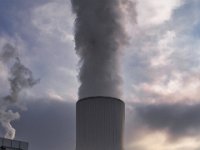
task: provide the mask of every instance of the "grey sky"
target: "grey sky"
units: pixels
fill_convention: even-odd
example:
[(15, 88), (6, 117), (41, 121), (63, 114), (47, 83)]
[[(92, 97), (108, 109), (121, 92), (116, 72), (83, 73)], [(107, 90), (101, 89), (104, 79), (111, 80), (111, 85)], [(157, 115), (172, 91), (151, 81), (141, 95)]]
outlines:
[[(199, 43), (200, 32), (199, 28), (200, 22), (199, 12), (200, 2), (197, 0), (150, 0), (126, 0), (122, 8), (124, 14), (123, 21), (127, 35), (129, 40), (121, 55), (123, 60), (120, 64), (122, 68), (121, 75), (123, 79), (122, 90), (123, 94), (122, 98), (126, 103), (126, 123), (125, 146), (127, 150), (135, 148), (138, 150), (155, 150), (155, 147), (160, 150), (180, 150), (178, 149), (194, 150), (198, 149), (200, 145), (196, 142), (200, 138), (198, 134), (199, 127), (198, 111), (200, 96), (199, 92), (200, 88), (200, 41)], [(17, 129), (16, 138), (29, 141), (31, 146), (30, 150), (41, 149), (73, 149), (75, 140), (75, 124), (74, 120), (75, 104), (78, 98), (78, 89), (80, 85), (78, 78), (78, 74), (80, 67), (79, 58), (76, 54), (75, 47), (75, 42), (73, 37), (74, 27), (73, 27), (75, 16), (71, 10), (71, 5), (69, 0), (44, 0), (28, 1), (24, 0), (10, 1), (0, 1), (0, 51), (2, 52), (4, 44), (9, 43), (17, 49), (17, 54), (21, 57), (21, 62), (31, 69), (37, 79), (41, 79), (39, 84), (30, 89), (22, 91), (19, 96), (21, 106), (23, 109), (21, 118), (11, 124)], [(0, 62), (0, 96), (3, 97), (9, 93), (9, 81), (8, 83), (9, 70)], [(0, 136), (3, 136), (3, 130), (0, 126)], [(150, 142), (153, 147), (146, 147)], [(176, 138), (175, 142), (169, 141)], [(58, 144), (53, 145), (53, 141)], [(163, 121), (164, 117), (168, 118)]]

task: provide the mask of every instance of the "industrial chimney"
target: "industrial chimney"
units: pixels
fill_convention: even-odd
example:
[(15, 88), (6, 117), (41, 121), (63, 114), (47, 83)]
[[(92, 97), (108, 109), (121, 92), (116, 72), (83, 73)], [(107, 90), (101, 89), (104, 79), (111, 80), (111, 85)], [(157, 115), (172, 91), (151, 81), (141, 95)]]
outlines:
[(76, 150), (123, 150), (123, 133), (125, 110), (125, 106), (124, 102), (119, 99), (114, 98), (110, 97), (88, 97), (90, 98), (85, 98), (78, 101), (76, 105)]

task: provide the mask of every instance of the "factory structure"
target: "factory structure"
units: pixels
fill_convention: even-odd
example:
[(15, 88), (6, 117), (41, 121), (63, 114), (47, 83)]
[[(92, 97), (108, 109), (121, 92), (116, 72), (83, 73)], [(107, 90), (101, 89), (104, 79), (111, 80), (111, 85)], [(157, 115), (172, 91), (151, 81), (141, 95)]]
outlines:
[[(124, 130), (125, 110), (125, 105), (123, 101), (119, 99), (110, 97), (98, 96), (96, 97), (91, 97), (80, 99), (76, 104), (76, 150), (123, 150), (123, 134)], [(1, 138), (0, 139), (0, 150), (28, 150), (28, 143), (26, 142)]]
[(114, 98), (110, 97), (104, 97), (100, 96), (98, 97), (91, 97), (82, 99), (77, 102), (76, 107), (76, 150), (123, 150), (123, 133), (125, 114), (125, 106), (124, 102), (119, 99)]
[(28, 150), (28, 143), (26, 142), (21, 141), (13, 140), (2, 138), (0, 138), (0, 150)]

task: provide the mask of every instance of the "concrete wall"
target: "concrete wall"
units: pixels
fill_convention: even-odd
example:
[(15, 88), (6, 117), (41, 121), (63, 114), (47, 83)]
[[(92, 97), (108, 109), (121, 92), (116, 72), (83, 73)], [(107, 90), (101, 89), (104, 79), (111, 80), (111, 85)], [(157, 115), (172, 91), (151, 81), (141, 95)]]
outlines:
[(13, 140), (2, 138), (0, 138), (0, 150), (28, 150), (28, 143), (26, 142), (21, 141)]
[(88, 98), (82, 99), (77, 102), (76, 109), (76, 150), (123, 150), (123, 133), (125, 114), (125, 107), (124, 102), (120, 100), (115, 98), (107, 97), (92, 97)]

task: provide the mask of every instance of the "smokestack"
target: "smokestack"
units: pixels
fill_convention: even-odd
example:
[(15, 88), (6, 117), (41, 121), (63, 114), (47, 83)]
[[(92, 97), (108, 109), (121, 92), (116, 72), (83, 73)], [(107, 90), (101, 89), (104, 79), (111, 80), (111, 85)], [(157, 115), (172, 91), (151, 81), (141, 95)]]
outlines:
[(91, 97), (82, 99), (77, 102), (76, 109), (76, 150), (123, 150), (123, 132), (125, 111), (125, 107), (124, 102), (119, 99), (114, 98), (110, 97), (102, 97), (98, 96), (100, 97)]
[(79, 79), (80, 83), (79, 92), (79, 98), (82, 98), (77, 102), (76, 115), (76, 150), (123, 150), (123, 137), (124, 111), (124, 104), (121, 100), (111, 97), (121, 97), (122, 79), (120, 73), (120, 59), (123, 47), (127, 42), (127, 37), (123, 27), (124, 22), (122, 20), (123, 13), (122, 8), (123, 0), (71, 0), (74, 13), (76, 14), (75, 31), (75, 49), (80, 58), (80, 66)]

